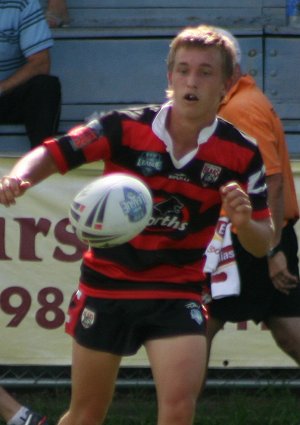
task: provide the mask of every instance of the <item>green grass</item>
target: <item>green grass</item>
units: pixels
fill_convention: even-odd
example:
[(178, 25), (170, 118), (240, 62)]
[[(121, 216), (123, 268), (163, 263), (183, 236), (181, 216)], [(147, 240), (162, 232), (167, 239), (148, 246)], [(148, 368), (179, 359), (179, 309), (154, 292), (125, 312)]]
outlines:
[[(287, 389), (264, 388), (253, 390), (213, 390), (206, 391), (198, 403), (195, 421), (195, 425), (300, 425), (300, 397), (298, 392)], [(147, 389), (131, 389), (117, 392), (104, 425), (156, 425), (156, 405), (154, 391)], [(19, 401), (48, 416), (49, 425), (55, 425), (59, 417), (68, 407), (70, 392), (66, 389), (50, 390), (20, 391), (13, 393)], [(0, 421), (1, 425), (5, 423)]]

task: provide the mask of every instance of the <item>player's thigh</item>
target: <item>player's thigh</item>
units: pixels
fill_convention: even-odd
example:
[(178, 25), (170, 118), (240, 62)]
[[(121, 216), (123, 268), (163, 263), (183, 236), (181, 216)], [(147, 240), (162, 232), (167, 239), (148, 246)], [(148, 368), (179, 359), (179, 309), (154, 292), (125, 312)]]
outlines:
[(93, 410), (105, 410), (111, 401), (119, 368), (121, 357), (116, 355), (87, 348), (80, 345), (74, 339), (73, 344), (72, 367), (72, 390), (71, 409), (80, 409), (83, 407)]
[(207, 340), (209, 345), (211, 345), (212, 341), (215, 336), (222, 328), (223, 327), (225, 322), (217, 318), (210, 316), (209, 317), (207, 321)]
[(185, 335), (146, 341), (145, 345), (156, 386), (159, 402), (166, 398), (170, 399), (178, 399), (188, 397), (197, 398), (202, 386), (206, 373), (206, 364), (207, 348), (206, 337), (203, 335)]

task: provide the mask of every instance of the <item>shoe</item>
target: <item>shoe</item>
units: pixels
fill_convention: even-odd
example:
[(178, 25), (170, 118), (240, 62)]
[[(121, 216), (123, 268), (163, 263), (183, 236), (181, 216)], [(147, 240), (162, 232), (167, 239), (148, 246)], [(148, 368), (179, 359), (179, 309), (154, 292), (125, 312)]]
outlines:
[(35, 412), (30, 412), (24, 424), (25, 425), (48, 425), (47, 419), (46, 416), (43, 416)]

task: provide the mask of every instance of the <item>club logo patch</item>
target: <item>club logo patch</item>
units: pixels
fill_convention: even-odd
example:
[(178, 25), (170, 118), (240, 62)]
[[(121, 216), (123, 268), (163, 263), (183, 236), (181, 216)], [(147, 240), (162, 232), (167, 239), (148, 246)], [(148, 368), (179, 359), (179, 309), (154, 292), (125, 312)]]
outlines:
[(213, 164), (207, 163), (205, 163), (202, 169), (201, 174), (201, 181), (203, 186), (206, 187), (211, 185), (217, 182), (221, 173), (222, 169), (222, 168)]
[(82, 326), (86, 329), (90, 328), (95, 322), (96, 313), (92, 310), (88, 308), (84, 308), (84, 309), (81, 316), (81, 322)]
[(185, 305), (185, 307), (190, 311), (190, 315), (192, 319), (192, 320), (196, 321), (197, 324), (200, 325), (203, 323), (203, 316), (201, 311), (201, 307), (195, 302), (191, 302)]

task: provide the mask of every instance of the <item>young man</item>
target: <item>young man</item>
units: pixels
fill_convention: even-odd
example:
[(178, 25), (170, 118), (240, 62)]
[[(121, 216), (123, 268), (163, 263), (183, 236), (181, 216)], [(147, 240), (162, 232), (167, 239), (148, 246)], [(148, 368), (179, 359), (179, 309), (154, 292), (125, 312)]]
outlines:
[(32, 147), (38, 146), (45, 138), (56, 135), (60, 116), (61, 96), (61, 89), (59, 79), (55, 76), (49, 75), (50, 69), (50, 57), (49, 50), (53, 44), (52, 37), (38, 0), (0, 0), (0, 124), (24, 124)]
[[(275, 232), (268, 258), (258, 260), (242, 251), (239, 263), (242, 280), (242, 291), (240, 297), (228, 297), (212, 301), (209, 307), (210, 315), (208, 326), (208, 339), (210, 342), (217, 332), (222, 328), (226, 321), (237, 322), (248, 320), (253, 320), (257, 323), (262, 321), (266, 323), (279, 347), (289, 355), (300, 365), (300, 294), (298, 260), (297, 256), (298, 246), (294, 225), (299, 217), (299, 212), (291, 167), (282, 124), (270, 102), (256, 84), (252, 76), (243, 74), (241, 68), (241, 50), (237, 39), (230, 33), (221, 29), (222, 34), (230, 38), (236, 48), (238, 60), (235, 69), (232, 87), (222, 102), (219, 111), (220, 116), (234, 124), (238, 128), (255, 138), (261, 151), (266, 169), (269, 203), (275, 227)], [(253, 269), (257, 270), (253, 279)]]
[[(266, 201), (267, 196), (262, 161), (258, 147), (231, 125), (217, 118), (218, 107), (230, 84), (235, 61), (233, 45), (226, 39), (206, 26), (183, 30), (171, 43), (168, 59), (169, 102), (164, 105), (110, 113), (83, 126), (78, 127), (59, 139), (48, 141), (25, 156), (15, 166), (9, 176), (4, 176), (0, 182), (0, 202), (8, 207), (27, 189), (56, 172), (63, 173), (86, 162), (105, 160), (105, 173), (124, 172), (140, 177), (151, 189), (155, 206), (151, 225), (130, 242), (114, 248), (104, 249), (89, 249), (84, 255), (79, 287), (70, 304), (67, 332), (74, 337), (72, 367), (72, 396), (69, 410), (60, 420), (59, 425), (98, 424), (103, 422), (113, 395), (115, 382), (122, 356), (135, 354), (141, 345), (145, 346), (153, 374), (157, 392), (159, 425), (190, 425), (193, 421), (196, 402), (206, 374), (207, 352), (205, 329), (205, 312), (202, 306), (202, 287), (207, 284), (207, 278), (203, 271), (204, 252), (213, 236), (221, 206), (232, 222), (242, 245), (254, 255), (263, 256), (269, 249), (273, 234), (272, 223)], [(87, 315), (93, 318), (89, 326), (84, 319)]]

